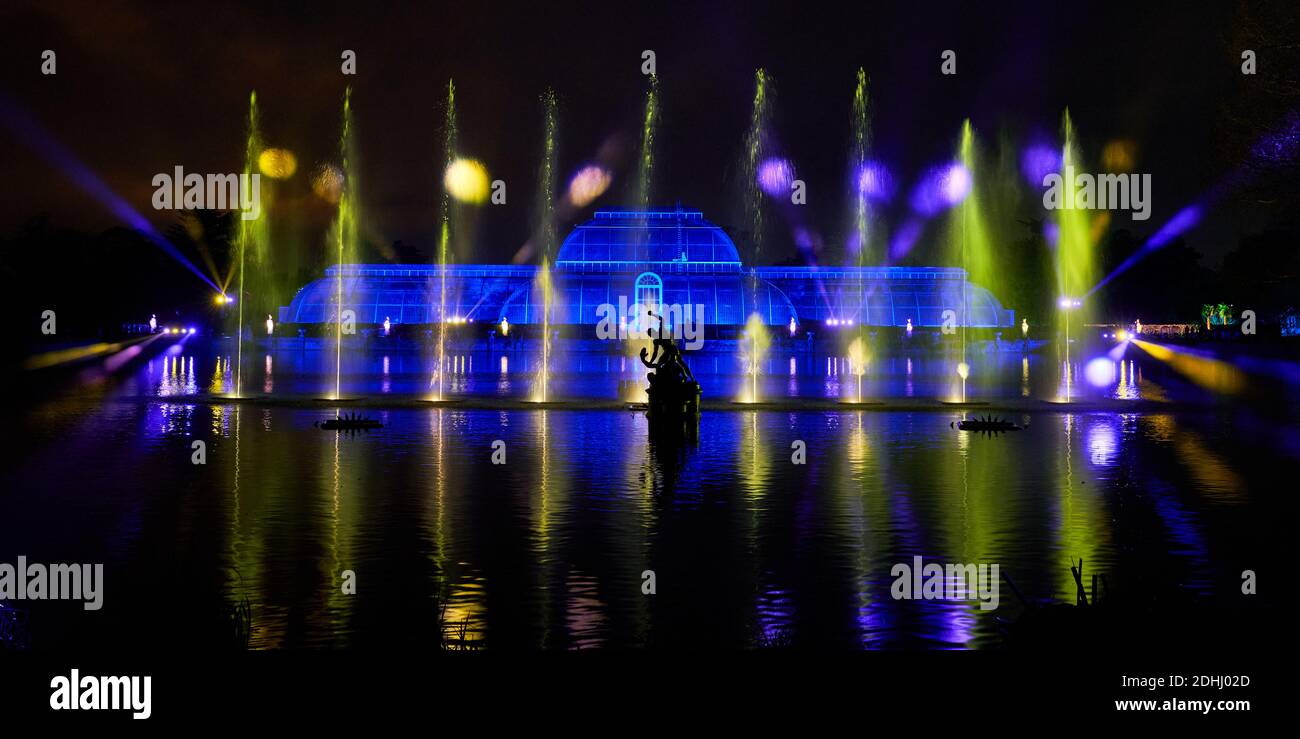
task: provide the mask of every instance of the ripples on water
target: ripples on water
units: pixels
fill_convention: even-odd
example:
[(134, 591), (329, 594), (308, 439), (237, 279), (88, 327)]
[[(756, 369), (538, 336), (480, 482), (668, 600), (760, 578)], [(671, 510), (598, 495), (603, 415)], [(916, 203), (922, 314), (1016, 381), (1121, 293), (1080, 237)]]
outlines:
[[(1066, 560), (1084, 558), (1087, 572), (1108, 572), (1112, 583), (1134, 573), (1211, 603), (1234, 596), (1242, 568), (1279, 550), (1266, 475), (1248, 462), (1263, 453), (1295, 456), (1285, 438), (1246, 442), (1249, 418), (1223, 415), (1033, 414), (1026, 431), (992, 438), (952, 431), (953, 412), (705, 412), (697, 444), (675, 449), (648, 446), (644, 416), (633, 412), (418, 409), (372, 411), (387, 427), (351, 437), (311, 427), (327, 411), (165, 402), (66, 400), (34, 412), (22, 456), (9, 462), (0, 503), (0, 559), (106, 563), (106, 608), (94, 616), (61, 604), (33, 605), (33, 632), (38, 644), (78, 644), (107, 639), (152, 645), (220, 643), (224, 608), (246, 596), (253, 607), (253, 648), (392, 645), (513, 648), (822, 646), (840, 648), (982, 648), (1000, 643), (995, 618), (1019, 609), (1005, 586), (998, 611), (981, 611), (976, 603), (893, 600), (891, 567), (918, 555), (935, 562), (997, 562), (1031, 598), (1071, 599), (1074, 591)], [(207, 442), (207, 465), (191, 465), (192, 441)], [(356, 572), (358, 594), (341, 593), (341, 571)], [(641, 593), (645, 570), (655, 571), (657, 594)], [(807, 444), (807, 464), (790, 461), (796, 440)], [(505, 441), (506, 464), (491, 463), (495, 440)]]

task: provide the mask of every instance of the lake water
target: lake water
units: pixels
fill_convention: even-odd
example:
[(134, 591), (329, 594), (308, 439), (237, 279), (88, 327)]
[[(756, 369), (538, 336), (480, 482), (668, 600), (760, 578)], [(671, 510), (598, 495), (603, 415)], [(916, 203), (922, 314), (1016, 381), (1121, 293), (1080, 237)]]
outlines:
[[(157, 648), (228, 643), (227, 611), (246, 598), (251, 610), (253, 648), (470, 645), (487, 649), (629, 647), (745, 648), (783, 644), (838, 648), (990, 648), (1002, 643), (996, 618), (1013, 616), (1020, 607), (1005, 586), (994, 611), (973, 602), (892, 599), (893, 565), (913, 562), (997, 563), (1029, 599), (1073, 600), (1071, 558), (1118, 586), (1135, 582), (1217, 608), (1239, 603), (1241, 570), (1283, 560), (1278, 470), (1300, 459), (1296, 428), (1247, 407), (1142, 414), (1043, 412), (1016, 417), (1027, 430), (991, 438), (950, 429), (961, 411), (715, 411), (702, 414), (697, 441), (670, 448), (651, 445), (642, 413), (602, 410), (367, 409), (385, 428), (352, 436), (313, 428), (333, 410), (198, 401), (191, 396), (219, 388), (228, 376), (216, 354), (196, 351), (154, 356), (121, 382), (84, 388), (35, 407), (18, 422), (18, 441), (6, 447), (0, 507), (0, 562), (104, 562), (104, 608), (90, 613), (69, 602), (25, 602), (36, 648), (121, 643)], [(355, 360), (348, 380), (372, 392), (421, 392), (428, 384), (418, 358), (379, 355)], [(320, 393), (317, 360), (255, 357), (247, 380), (269, 393)], [(948, 392), (933, 359), (894, 357), (877, 380), (893, 394)], [(528, 377), (489, 357), (460, 377), (458, 390), (515, 395)], [(1098, 393), (1166, 394), (1172, 386), (1135, 361)], [(813, 398), (829, 390), (824, 357), (813, 357), (805, 370), (767, 380)], [(563, 395), (617, 393), (619, 374), (593, 370), (556, 378)], [(1019, 354), (978, 364), (999, 369), (987, 393), (1014, 398), (1026, 388)], [(1056, 369), (1030, 361), (1028, 394), (1047, 397), (1056, 389)], [(737, 378), (700, 364), (706, 392), (724, 392)], [(195, 440), (206, 442), (206, 465), (191, 463)], [(355, 572), (356, 594), (342, 593), (343, 571)], [(646, 570), (654, 571), (655, 595), (641, 592)], [(791, 461), (798, 441), (806, 450), (806, 464)]]

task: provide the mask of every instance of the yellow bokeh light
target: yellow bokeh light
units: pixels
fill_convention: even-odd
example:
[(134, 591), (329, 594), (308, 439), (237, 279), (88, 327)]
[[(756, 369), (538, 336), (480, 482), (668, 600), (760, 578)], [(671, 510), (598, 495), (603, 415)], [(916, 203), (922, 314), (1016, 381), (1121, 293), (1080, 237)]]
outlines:
[(449, 195), (458, 201), (470, 203), (481, 203), (487, 200), (489, 188), (488, 174), (484, 165), (473, 159), (457, 159), (448, 166), (444, 178), (444, 186)]
[(285, 149), (273, 148), (267, 148), (262, 151), (258, 158), (258, 165), (262, 174), (273, 179), (285, 179), (290, 177), (296, 172), (297, 166), (296, 156), (291, 152)]
[(312, 188), (314, 193), (323, 200), (332, 204), (338, 203), (341, 197), (343, 185), (343, 174), (339, 168), (331, 164), (324, 164), (317, 169), (312, 182)]
[(1107, 143), (1103, 150), (1103, 162), (1105, 169), (1109, 172), (1127, 172), (1133, 169), (1136, 155), (1136, 145), (1132, 140), (1117, 139)]

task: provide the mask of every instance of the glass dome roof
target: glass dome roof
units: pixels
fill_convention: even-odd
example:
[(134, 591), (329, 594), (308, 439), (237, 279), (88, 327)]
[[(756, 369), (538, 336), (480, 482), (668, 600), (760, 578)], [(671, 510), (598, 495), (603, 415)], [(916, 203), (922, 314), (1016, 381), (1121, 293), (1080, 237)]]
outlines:
[(735, 245), (721, 228), (704, 219), (700, 211), (678, 210), (636, 211), (604, 210), (596, 212), (592, 219), (576, 227), (563, 242), (558, 253), (557, 266), (560, 270), (568, 267), (581, 268), (588, 265), (667, 263), (708, 265), (719, 270), (739, 269), (740, 259)]

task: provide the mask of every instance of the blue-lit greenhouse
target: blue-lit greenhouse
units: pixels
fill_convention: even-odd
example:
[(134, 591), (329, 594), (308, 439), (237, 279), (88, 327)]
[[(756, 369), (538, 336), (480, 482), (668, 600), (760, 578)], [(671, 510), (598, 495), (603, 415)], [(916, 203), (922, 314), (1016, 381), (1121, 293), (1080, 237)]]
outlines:
[[(732, 238), (697, 211), (598, 211), (592, 219), (576, 227), (563, 241), (553, 268), (554, 297), (550, 324), (595, 326), (609, 311), (601, 305), (702, 306), (704, 326), (724, 330), (743, 325), (750, 314), (757, 311), (768, 325), (851, 322), (877, 326), (941, 326), (944, 312), (952, 309), (958, 323), (979, 327), (1012, 326), (1015, 318), (987, 289), (967, 282), (964, 269), (923, 267), (744, 267)], [(446, 303), (439, 294), (444, 281), (439, 265), (344, 265), (327, 269), (326, 276), (303, 287), (282, 312), (282, 319), (299, 325), (335, 321), (340, 268), (344, 309), (353, 309), (358, 324), (429, 324), (441, 321), (499, 323), (503, 317), (512, 325), (542, 323), (543, 299), (537, 266), (456, 264), (446, 266)]]

